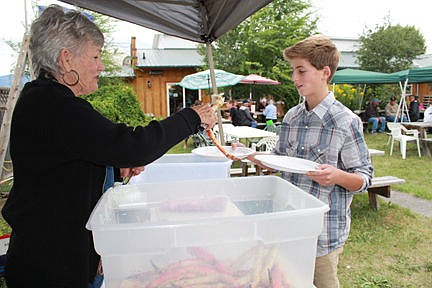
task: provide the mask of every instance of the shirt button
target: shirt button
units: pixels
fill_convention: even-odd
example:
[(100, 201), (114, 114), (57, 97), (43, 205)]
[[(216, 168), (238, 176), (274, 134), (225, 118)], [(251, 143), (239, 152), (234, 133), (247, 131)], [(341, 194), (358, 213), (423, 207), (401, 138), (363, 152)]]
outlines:
[(306, 129), (308, 129), (308, 126), (305, 126)]
[(303, 150), (306, 148), (302, 147), (300, 148)]

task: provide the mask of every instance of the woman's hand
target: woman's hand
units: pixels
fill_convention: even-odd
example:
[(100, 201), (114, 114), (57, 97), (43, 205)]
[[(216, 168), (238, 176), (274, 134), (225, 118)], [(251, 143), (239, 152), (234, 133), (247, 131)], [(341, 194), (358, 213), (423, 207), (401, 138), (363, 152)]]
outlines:
[(205, 125), (207, 129), (212, 129), (215, 125), (217, 122), (217, 118), (216, 114), (214, 110), (210, 105), (206, 104), (201, 104), (203, 105), (198, 105), (191, 107), (191, 108), (195, 110), (200, 117), (201, 119), (201, 123)]
[(124, 185), (125, 183), (126, 185), (129, 181), (131, 177), (138, 175), (143, 171), (145, 167), (143, 166), (139, 166), (141, 167), (125, 168), (120, 168), (120, 177), (123, 178)]

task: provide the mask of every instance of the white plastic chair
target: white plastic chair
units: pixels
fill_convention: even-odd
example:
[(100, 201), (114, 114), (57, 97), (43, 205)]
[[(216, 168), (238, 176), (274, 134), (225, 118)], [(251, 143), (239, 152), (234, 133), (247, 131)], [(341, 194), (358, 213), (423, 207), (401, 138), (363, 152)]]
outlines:
[(404, 129), (406, 130), (405, 126), (404, 128), (400, 123), (397, 123), (387, 122), (387, 126), (391, 133), (391, 142), (390, 155), (392, 155), (393, 149), (394, 141), (399, 141), (400, 143), (400, 149), (402, 157), (402, 159), (406, 159), (406, 146), (407, 142), (414, 141), (416, 141), (417, 145), (418, 153), (419, 157), (421, 157), (420, 146), (418, 134), (418, 131), (411, 136), (403, 134), (401, 133)]
[[(413, 135), (411, 136), (419, 138), (419, 131), (415, 129), (408, 129), (403, 125), (399, 123), (390, 122), (390, 125), (394, 124), (398, 124), (401, 129), (405, 135)], [(389, 136), (387, 143), (387, 145), (390, 144), (391, 138), (392, 140), (392, 135), (391, 130), (389, 133), (385, 133)], [(389, 123), (388, 121), (387, 123)], [(388, 128), (388, 125), (387, 126)]]
[(277, 136), (271, 136), (260, 139), (257, 143), (252, 143), (251, 148), (256, 151), (258, 151), (271, 152), (275, 147), (279, 136), (275, 135)]

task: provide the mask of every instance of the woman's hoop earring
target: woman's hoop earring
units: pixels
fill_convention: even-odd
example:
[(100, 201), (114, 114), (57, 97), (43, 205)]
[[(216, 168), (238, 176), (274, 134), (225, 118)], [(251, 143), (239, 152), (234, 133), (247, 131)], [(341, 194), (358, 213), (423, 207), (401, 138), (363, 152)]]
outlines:
[[(71, 71), (70, 69), (70, 71), (63, 74), (62, 73), (62, 78), (63, 82), (69, 86), (74, 86), (78, 84), (79, 80), (79, 76), (78, 72), (72, 69)], [(68, 83), (66, 79), (65, 79), (65, 75), (69, 73), (71, 73), (71, 77), (74, 78), (76, 78), (75, 82), (69, 83)], [(66, 78), (70, 78), (68, 77), (66, 77)]]

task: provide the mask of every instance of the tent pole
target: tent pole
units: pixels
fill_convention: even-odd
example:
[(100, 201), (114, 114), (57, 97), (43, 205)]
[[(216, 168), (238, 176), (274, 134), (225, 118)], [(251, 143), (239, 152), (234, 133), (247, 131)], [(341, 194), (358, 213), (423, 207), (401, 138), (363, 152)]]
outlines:
[(359, 110), (363, 110), (361, 109), (365, 93), (366, 88), (366, 84), (364, 84), (362, 94), (360, 98), (359, 106)]
[[(408, 79), (406, 79), (403, 86), (402, 85), (402, 84), (399, 80), (399, 86), (401, 90), (401, 99), (398, 106), (398, 110), (396, 115), (395, 122), (396, 122), (398, 117), (400, 116), (401, 121), (403, 120), (404, 110), (408, 112), (408, 109), (406, 103), (406, 89), (408, 81)], [(409, 113), (407, 113), (407, 116), (408, 122), (412, 122), (410, 120)]]
[[(216, 96), (218, 93), (215, 76), (214, 66), (212, 50), (212, 46), (210, 42), (207, 42), (206, 44), (208, 60), (209, 64), (209, 69), (212, 86), (212, 94)], [(225, 141), (224, 136), (222, 122), (221, 110), (219, 106), (217, 108), (218, 125), (218, 129), (220, 137), (219, 142), (223, 145), (225, 145)]]

